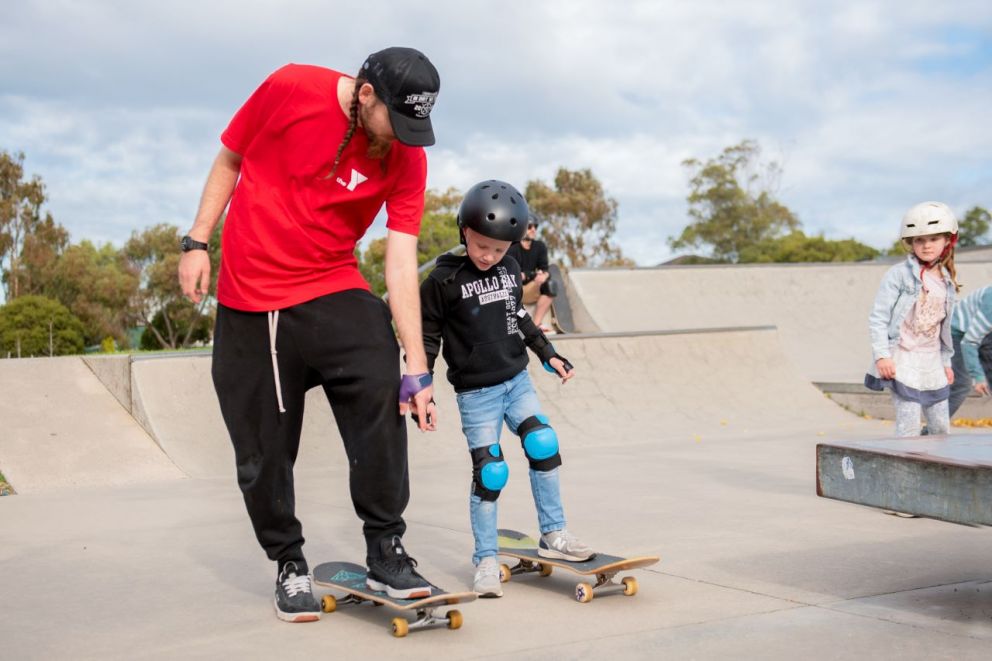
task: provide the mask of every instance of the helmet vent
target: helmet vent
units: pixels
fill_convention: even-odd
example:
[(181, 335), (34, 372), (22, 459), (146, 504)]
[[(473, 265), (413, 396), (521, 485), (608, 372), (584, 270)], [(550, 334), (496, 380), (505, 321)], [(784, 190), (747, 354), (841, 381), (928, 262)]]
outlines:
[(496, 216), (494, 213), (491, 212), (487, 214), (487, 216), (488, 220), (492, 221), (495, 220)]
[(499, 195), (498, 193), (494, 193), (491, 197), (491, 199), (496, 200), (498, 199)]

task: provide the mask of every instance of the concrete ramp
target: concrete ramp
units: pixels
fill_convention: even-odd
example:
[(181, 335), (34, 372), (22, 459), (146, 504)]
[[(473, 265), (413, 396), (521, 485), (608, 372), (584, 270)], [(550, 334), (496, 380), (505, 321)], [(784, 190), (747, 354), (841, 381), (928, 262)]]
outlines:
[[(784, 355), (776, 328), (767, 327), (626, 335), (559, 336), (555, 347), (577, 367), (577, 376), (564, 386), (532, 359), (529, 370), (545, 409), (566, 446), (606, 446), (628, 443), (633, 439), (662, 440), (670, 438), (695, 439), (761, 434), (774, 427), (776, 433), (793, 431), (824, 432), (846, 429), (867, 423), (837, 406), (801, 376)], [(187, 474), (194, 477), (234, 476), (233, 454), (210, 379), (210, 356), (134, 360), (132, 364), (132, 411), (170, 457)], [(466, 452), (453, 390), (445, 379), (446, 365), (438, 361), (435, 392), (441, 424), (438, 432), (422, 434), (409, 422), (411, 464), (420, 465), (448, 461)], [(322, 390), (315, 387), (308, 395), (298, 470), (322, 469), (343, 464), (344, 456), (340, 437)]]
[[(799, 264), (661, 267), (652, 269), (572, 270), (569, 275), (572, 296), (576, 296), (598, 329), (609, 332), (630, 332), (712, 327), (771, 325), (779, 327), (785, 352), (807, 382), (861, 383), (871, 358), (867, 319), (882, 276), (891, 264), (870, 263), (866, 264)], [(964, 285), (962, 295), (992, 283), (992, 263), (959, 263), (958, 281)]]
[(19, 494), (25, 494), (54, 488), (142, 483), (183, 478), (182, 474), (79, 357), (0, 360), (0, 469)]
[(542, 401), (566, 443), (606, 446), (627, 443), (634, 439), (654, 440), (754, 436), (786, 432), (827, 433), (868, 424), (837, 406), (801, 376), (784, 353), (777, 329), (770, 327), (628, 335), (561, 336), (554, 339), (557, 350), (577, 366), (577, 376), (563, 386), (541, 368), (532, 364), (532, 375)]
[[(131, 401), (132, 413), (168, 455), (187, 475), (197, 478), (228, 477), (235, 480), (234, 452), (221, 415), (210, 372), (212, 360), (208, 353), (197, 356), (161, 357), (134, 360), (131, 364)], [(308, 393), (298, 465), (307, 469), (323, 469), (343, 461), (344, 455), (339, 436), (322, 389), (316, 388)]]
[[(835, 405), (803, 378), (784, 354), (777, 329), (770, 327), (620, 335), (562, 336), (555, 339), (557, 349), (577, 366), (577, 377), (564, 386), (532, 359), (530, 370), (544, 407), (566, 447), (611, 447), (638, 441), (697, 440), (801, 431), (826, 433), (868, 424)], [(0, 438), (0, 467), (18, 491), (57, 485), (114, 484), (180, 477), (235, 479), (234, 455), (211, 381), (209, 354), (135, 358), (124, 356), (87, 359), (92, 369), (78, 358), (1, 361), (4, 432)], [(423, 466), (463, 459), (465, 446), (453, 391), (444, 377), (446, 366), (439, 360), (435, 390), (441, 424), (439, 432), (422, 434), (409, 421), (411, 465)], [(341, 440), (321, 388), (309, 391), (297, 471), (317, 471), (346, 465)], [(503, 442), (513, 442), (506, 431)]]

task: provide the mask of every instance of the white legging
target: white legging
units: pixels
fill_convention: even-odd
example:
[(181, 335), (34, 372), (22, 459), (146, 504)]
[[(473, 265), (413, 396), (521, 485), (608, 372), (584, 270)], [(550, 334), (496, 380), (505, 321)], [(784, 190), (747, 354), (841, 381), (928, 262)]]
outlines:
[(947, 434), (949, 430), (948, 400), (945, 399), (928, 406), (923, 406), (918, 402), (902, 398), (897, 393), (891, 393), (895, 409), (896, 436), (901, 437), (921, 435), (921, 412), (927, 422), (928, 434), (932, 435)]

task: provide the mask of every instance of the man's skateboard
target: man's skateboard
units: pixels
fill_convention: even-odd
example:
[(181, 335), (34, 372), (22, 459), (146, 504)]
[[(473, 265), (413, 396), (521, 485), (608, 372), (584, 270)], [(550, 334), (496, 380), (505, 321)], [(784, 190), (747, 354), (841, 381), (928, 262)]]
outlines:
[(522, 533), (506, 529), (498, 529), (499, 554), (518, 559), (519, 563), (512, 567), (505, 564), (500, 565), (500, 578), (503, 583), (510, 581), (511, 575), (536, 572), (543, 576), (549, 576), (555, 567), (562, 568), (584, 576), (596, 576), (595, 584), (580, 582), (575, 587), (574, 595), (577, 601), (584, 603), (591, 601), (595, 593), (601, 593), (609, 591), (622, 591), (625, 596), (632, 596), (637, 593), (638, 587), (636, 579), (632, 577), (625, 577), (618, 583), (613, 580), (619, 572), (648, 566), (659, 562), (660, 558), (656, 556), (646, 556), (627, 558), (598, 553), (588, 560), (580, 562), (574, 562), (542, 557), (537, 553), (538, 541)]
[(435, 586), (431, 586), (431, 596), (409, 599), (394, 599), (386, 593), (370, 589), (367, 585), (366, 567), (346, 562), (330, 562), (317, 565), (313, 571), (314, 584), (347, 592), (345, 597), (337, 598), (329, 594), (323, 596), (321, 601), (322, 609), (326, 614), (335, 611), (338, 605), (369, 602), (375, 605), (385, 605), (400, 611), (415, 611), (417, 619), (411, 622), (404, 617), (397, 617), (392, 620), (392, 634), (397, 637), (405, 637), (409, 631), (444, 625), (451, 629), (459, 629), (462, 624), (462, 614), (457, 610), (451, 610), (439, 615), (436, 610), (445, 606), (475, 600), (479, 595), (473, 592), (448, 593)]

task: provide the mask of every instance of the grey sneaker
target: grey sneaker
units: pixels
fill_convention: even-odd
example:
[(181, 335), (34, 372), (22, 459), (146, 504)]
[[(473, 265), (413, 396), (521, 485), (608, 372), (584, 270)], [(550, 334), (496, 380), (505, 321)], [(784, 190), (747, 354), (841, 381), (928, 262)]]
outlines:
[(578, 562), (588, 560), (595, 555), (589, 546), (582, 542), (571, 533), (563, 529), (542, 534), (539, 543), (538, 554), (542, 557)]
[(500, 567), (495, 556), (490, 556), (482, 559), (477, 566), (474, 578), (473, 590), (478, 593), (482, 598), (497, 598), (503, 596), (502, 585), (500, 579)]
[(281, 620), (295, 623), (316, 621), (320, 619), (320, 609), (312, 592), (311, 580), (309, 574), (305, 569), (298, 566), (296, 562), (290, 561), (285, 564), (277, 579), (275, 595), (275, 606), (277, 617)]

